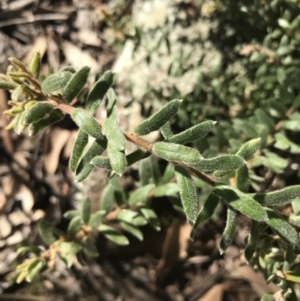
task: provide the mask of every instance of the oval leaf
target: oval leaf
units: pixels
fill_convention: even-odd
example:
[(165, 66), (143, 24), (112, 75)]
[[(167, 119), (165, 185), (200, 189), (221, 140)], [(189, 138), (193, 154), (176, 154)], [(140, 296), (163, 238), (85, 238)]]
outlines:
[(236, 186), (240, 191), (244, 192), (248, 192), (250, 185), (250, 179), (248, 170), (247, 165), (244, 165), (236, 171)]
[(102, 168), (109, 170), (112, 170), (112, 166), (111, 166), (109, 158), (101, 156), (97, 156), (93, 158), (90, 163), (91, 164), (97, 167)]
[(70, 222), (68, 226), (67, 233), (69, 236), (73, 237), (80, 231), (82, 223), (81, 220), (82, 220), (81, 216), (75, 216)]
[(105, 95), (112, 84), (113, 83), (114, 73), (110, 71), (106, 71), (94, 85), (90, 91), (86, 102), (86, 109), (90, 114), (94, 114), (97, 109), (99, 106), (104, 96)]
[(282, 239), (288, 243), (293, 246), (299, 246), (299, 237), (297, 231), (285, 220), (280, 216), (277, 214), (272, 210), (268, 208), (265, 208), (268, 215), (268, 219), (266, 222)]
[(178, 134), (168, 138), (166, 141), (174, 143), (183, 144), (185, 144), (202, 138), (206, 136), (212, 129), (215, 125), (217, 121), (207, 120), (184, 131)]
[(184, 211), (187, 217), (187, 220), (189, 224), (193, 226), (195, 224), (199, 210), (199, 202), (197, 194), (196, 186), (193, 180), (186, 170), (180, 166), (176, 166), (175, 169), (175, 174), (177, 182), (179, 187), (180, 195)]
[(126, 236), (123, 235), (117, 231), (113, 228), (109, 226), (103, 224), (101, 225), (100, 225), (98, 229), (106, 238), (119, 245), (123, 245), (124, 246), (129, 244), (129, 242)]
[(245, 215), (255, 220), (260, 221), (267, 221), (268, 217), (263, 207), (259, 204), (249, 195), (245, 194), (240, 191), (233, 188), (229, 186), (221, 185), (222, 186), (217, 186), (214, 192), (227, 202), (230, 206), (239, 211)]
[(151, 192), (155, 186), (154, 184), (147, 184), (147, 185), (140, 187), (133, 192), (130, 196), (128, 200), (128, 203), (130, 206), (135, 205), (141, 203), (145, 203)]
[(172, 117), (176, 114), (182, 101), (183, 100), (175, 99), (168, 103), (153, 115), (144, 121), (134, 129), (135, 134), (140, 135), (145, 135), (153, 131), (158, 130)]
[(250, 233), (247, 239), (247, 244), (245, 248), (244, 255), (247, 262), (249, 263), (256, 249), (256, 247), (259, 235), (259, 225), (257, 221), (253, 220), (252, 219), (251, 224)]
[(265, 206), (283, 206), (289, 203), (294, 199), (300, 196), (300, 185), (293, 185), (295, 186), (290, 186), (280, 190), (272, 192), (266, 193), (262, 193), (252, 194), (251, 197), (255, 200), (261, 204)]
[(80, 159), (86, 146), (88, 142), (88, 135), (85, 131), (81, 130), (79, 130), (75, 141), (73, 147), (71, 155), (69, 161), (69, 167), (72, 172), (75, 172)]
[(165, 196), (176, 195), (179, 191), (178, 185), (175, 183), (167, 183), (156, 187), (156, 188), (153, 195), (155, 197), (161, 197)]
[(57, 240), (52, 231), (52, 229), (46, 222), (42, 221), (41, 220), (39, 227), (39, 233), (41, 237), (44, 241), (46, 244), (50, 245), (54, 243)]
[(26, 109), (26, 114), (24, 118), (24, 123), (28, 125), (29, 124), (37, 122), (42, 119), (47, 118), (49, 117), (54, 108), (54, 106), (48, 102), (36, 102), (34, 105), (27, 110)]
[(89, 198), (85, 198), (83, 201), (82, 205), (81, 216), (83, 223), (87, 225), (89, 223), (90, 215), (91, 215), (90, 211), (91, 209), (90, 204), (90, 200)]
[(71, 79), (68, 82), (63, 91), (63, 99), (68, 103), (69, 103), (78, 95), (85, 85), (87, 81), (89, 72), (90, 71), (90, 67), (84, 66), (86, 67), (82, 67), (79, 71), (72, 75)]
[(39, 52), (35, 52), (32, 57), (29, 63), (28, 70), (32, 73), (35, 78), (38, 78), (39, 76), (40, 71), (41, 67), (41, 59), (40, 54)]
[(179, 144), (163, 142), (158, 142), (153, 145), (153, 146), (152, 150), (154, 154), (168, 161), (172, 161), (183, 162), (189, 164), (195, 164), (200, 161), (201, 157), (199, 153), (194, 149)]
[(83, 252), (87, 254), (89, 256), (95, 257), (99, 255), (98, 251), (95, 245), (93, 245), (93, 244), (86, 241), (80, 241), (79, 244), (82, 248)]
[(140, 211), (147, 220), (152, 227), (157, 231), (161, 231), (160, 222), (156, 214), (152, 209), (146, 208), (141, 208)]
[(246, 160), (250, 159), (259, 148), (261, 144), (261, 138), (256, 138), (258, 139), (253, 139), (249, 141), (242, 145), (238, 152), (237, 151), (237, 155), (245, 159)]
[(108, 155), (112, 169), (117, 173), (115, 174), (121, 175), (124, 173), (127, 165), (126, 158), (124, 151), (121, 151), (116, 148), (115, 147), (115, 146), (110, 144), (110, 141), (108, 141), (108, 145), (107, 149)]
[(120, 226), (127, 232), (129, 233), (135, 237), (140, 241), (143, 241), (143, 233), (137, 228), (132, 225), (125, 222), (120, 222)]
[(106, 214), (106, 211), (102, 210), (101, 210), (99, 211), (98, 211), (91, 215), (89, 222), (89, 226), (93, 228), (96, 227), (98, 227), (102, 222), (103, 218)]
[(45, 94), (50, 94), (58, 91), (64, 88), (72, 77), (72, 73), (68, 71), (63, 71), (65, 72), (59, 72), (51, 75), (46, 78), (41, 85), (42, 91)]
[(91, 136), (97, 139), (101, 139), (103, 137), (100, 126), (98, 124), (94, 118), (88, 113), (83, 109), (77, 108), (78, 109), (74, 109), (71, 115), (72, 118), (79, 128), (84, 131)]

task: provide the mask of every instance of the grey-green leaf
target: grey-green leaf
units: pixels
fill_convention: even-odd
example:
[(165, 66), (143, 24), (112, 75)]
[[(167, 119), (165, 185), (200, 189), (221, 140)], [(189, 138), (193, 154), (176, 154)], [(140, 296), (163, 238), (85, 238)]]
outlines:
[(24, 118), (24, 123), (28, 125), (29, 124), (37, 122), (42, 119), (46, 118), (50, 116), (49, 114), (54, 110), (54, 106), (48, 102), (36, 102), (34, 105), (27, 110)]
[(98, 156), (97, 156), (93, 158), (90, 163), (91, 164), (97, 167), (102, 168), (109, 170), (112, 170), (112, 165), (111, 167), (110, 161), (108, 157)]
[(187, 220), (189, 224), (193, 226), (195, 224), (199, 210), (199, 202), (197, 194), (196, 186), (193, 180), (186, 170), (180, 166), (176, 166), (175, 169), (175, 174), (177, 182), (179, 187), (180, 195), (184, 211), (187, 217)]
[(143, 241), (143, 233), (136, 227), (132, 225), (125, 222), (122, 222), (121, 220), (120, 225), (126, 232), (127, 232), (131, 234), (138, 239), (138, 240)]
[(145, 120), (139, 125), (134, 129), (135, 134), (140, 135), (145, 135), (153, 131), (158, 130), (177, 113), (179, 107), (182, 100), (176, 99), (175, 99), (169, 102), (168, 102), (168, 103), (158, 111), (154, 114)]
[(97, 109), (99, 106), (103, 98), (112, 84), (113, 83), (114, 73), (110, 71), (106, 71), (95, 84), (92, 89), (91, 89), (87, 98), (86, 105), (86, 109), (90, 114), (94, 114)]
[(53, 233), (52, 229), (46, 222), (42, 221), (41, 220), (39, 227), (39, 233), (41, 237), (44, 241), (46, 244), (50, 245), (54, 243), (57, 240)]
[(80, 159), (86, 146), (88, 142), (88, 134), (84, 131), (80, 129), (78, 132), (76, 139), (74, 143), (71, 155), (69, 161), (69, 167), (72, 172), (75, 172)]
[(112, 169), (119, 175), (122, 175), (125, 171), (127, 164), (125, 153), (124, 151), (121, 151), (115, 147), (116, 146), (110, 144), (110, 141), (108, 141), (108, 145), (107, 149), (108, 155)]
[(178, 185), (175, 183), (165, 183), (167, 184), (158, 185), (154, 191), (154, 197), (160, 197), (174, 195), (174, 194), (176, 195), (179, 191)]
[(72, 237), (76, 235), (79, 231), (81, 228), (82, 223), (81, 220), (82, 220), (81, 216), (75, 216), (70, 222), (68, 226), (67, 233), (68, 235)]
[(219, 170), (225, 172), (235, 170), (241, 167), (246, 164), (246, 161), (241, 157), (236, 155), (230, 154), (226, 154), (216, 157), (208, 159), (202, 159), (194, 163), (186, 163), (190, 166), (199, 170), (208, 172), (209, 171), (214, 171)]
[(148, 221), (149, 223), (156, 231), (161, 231), (160, 222), (156, 214), (152, 209), (148, 208), (141, 208), (140, 211), (143, 215)]
[(71, 220), (72, 219), (75, 217), (80, 215), (80, 211), (78, 210), (70, 210), (66, 212), (65, 212), (63, 216), (67, 219)]
[(261, 143), (261, 139), (259, 138), (255, 139), (253, 139), (249, 141), (242, 145), (238, 152), (237, 151), (237, 155), (245, 159), (246, 160), (250, 159), (259, 148)]
[(256, 249), (256, 247), (259, 235), (259, 225), (257, 221), (253, 220), (251, 222), (250, 232), (249, 235), (247, 239), (247, 244), (245, 248), (244, 255), (247, 262), (249, 263)]
[(283, 189), (272, 192), (266, 193), (261, 193), (253, 194), (251, 195), (255, 201), (259, 202), (261, 205), (266, 206), (283, 206), (289, 203), (294, 199), (300, 196), (300, 185), (293, 185), (295, 186), (290, 186)]
[(248, 170), (247, 165), (244, 165), (236, 171), (236, 184), (237, 188), (243, 192), (248, 192), (250, 185), (250, 179)]
[(195, 164), (200, 161), (201, 157), (200, 155), (195, 149), (178, 144), (165, 142), (158, 142), (153, 145), (153, 146), (152, 150), (154, 154), (168, 161), (172, 161), (183, 162), (189, 164)]
[(96, 212), (91, 215), (89, 222), (89, 226), (93, 228), (96, 227), (98, 227), (102, 222), (103, 218), (106, 214), (106, 211), (102, 210), (100, 210)]
[(123, 235), (113, 228), (109, 226), (103, 224), (99, 226), (98, 230), (108, 239), (119, 245), (123, 245), (124, 246), (129, 244), (129, 242), (126, 236)]
[(204, 137), (212, 130), (216, 123), (216, 122), (211, 120), (207, 120), (184, 131), (180, 133), (166, 139), (166, 141), (180, 144), (184, 144), (200, 139)]
[(63, 91), (63, 99), (68, 103), (69, 103), (78, 95), (85, 85), (87, 81), (89, 72), (90, 71), (90, 67), (84, 66), (86, 67), (82, 67), (79, 71), (72, 75), (71, 79), (68, 82)]
[(96, 246), (91, 243), (87, 241), (80, 241), (79, 244), (82, 248), (83, 252), (84, 252), (88, 255), (94, 257), (98, 256), (99, 254), (97, 249)]
[(220, 185), (215, 188), (214, 192), (226, 201), (230, 206), (239, 211), (245, 215), (255, 220), (260, 221), (267, 221), (268, 217), (267, 214), (262, 206), (254, 200), (251, 196), (229, 186), (224, 185)]
[(98, 124), (94, 118), (88, 113), (83, 109), (79, 108), (75, 108), (71, 114), (71, 116), (75, 123), (77, 124), (80, 129), (84, 131), (91, 136), (97, 139), (101, 139), (103, 137), (100, 126)]
[(70, 80), (72, 76), (72, 73), (68, 71), (62, 71), (64, 72), (59, 72), (51, 75), (46, 78), (43, 82), (41, 87), (44, 94), (51, 94), (60, 90), (64, 88)]
[(129, 166), (137, 162), (150, 156), (152, 154), (148, 152), (145, 152), (142, 150), (139, 149), (126, 156), (128, 165)]
[(222, 235), (219, 248), (221, 254), (225, 251), (232, 242), (234, 237), (236, 225), (237, 225), (237, 214), (236, 210), (230, 207), (228, 207), (227, 210), (227, 217), (226, 226)]
[(90, 164), (91, 160), (97, 155), (101, 155), (106, 148), (107, 144), (107, 142), (105, 138), (100, 140), (95, 140), (91, 146), (82, 158), (76, 170), (76, 175), (75, 180), (79, 182), (85, 179), (90, 173), (93, 170), (94, 166)]
[(170, 138), (172, 135), (173, 137), (173, 131), (172, 133), (171, 125), (169, 121), (167, 121), (161, 128), (160, 126), (160, 131), (161, 133), (165, 139)]
[(277, 214), (272, 210), (266, 207), (266, 211), (268, 215), (268, 219), (266, 222), (282, 239), (288, 243), (293, 246), (299, 246), (299, 237), (297, 231), (285, 220), (280, 216)]
[(115, 190), (114, 186), (109, 182), (105, 187), (102, 193), (102, 195), (100, 201), (100, 209), (106, 211), (104, 212), (109, 212), (115, 200), (115, 193), (114, 195)]
[(138, 214), (137, 212), (130, 210), (124, 209), (122, 210), (118, 213), (117, 218), (122, 221), (126, 222), (130, 224), (134, 224), (133, 221), (135, 216), (139, 215)]
[(147, 185), (137, 188), (130, 196), (128, 200), (128, 204), (132, 206), (140, 203), (144, 203), (147, 199), (148, 198), (150, 193), (153, 189), (156, 186), (153, 184), (147, 184)]
[(87, 225), (88, 223), (89, 225), (90, 216), (91, 214), (90, 209), (91, 211), (90, 203), (90, 199), (88, 198), (84, 198), (82, 205), (81, 215), (83, 223)]
[(201, 208), (195, 223), (193, 227), (193, 231), (191, 233), (192, 238), (194, 237), (195, 231), (200, 225), (212, 216), (219, 202), (220, 198), (219, 196), (214, 193), (211, 193), (207, 199), (204, 204)]

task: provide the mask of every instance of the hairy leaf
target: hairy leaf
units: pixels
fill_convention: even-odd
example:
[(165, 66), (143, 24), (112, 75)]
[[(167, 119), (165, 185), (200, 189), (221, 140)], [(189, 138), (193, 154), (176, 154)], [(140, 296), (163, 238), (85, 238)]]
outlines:
[(181, 145), (173, 143), (162, 142), (158, 142), (153, 145), (153, 146), (152, 150), (154, 154), (168, 161), (172, 161), (183, 162), (189, 164), (196, 164), (200, 161), (201, 157), (199, 153), (194, 149)]
[(97, 167), (102, 168), (109, 170), (112, 170), (112, 165), (111, 167), (110, 161), (108, 157), (98, 156), (97, 156), (93, 158), (90, 163), (91, 164)]
[(71, 115), (72, 118), (79, 128), (84, 131), (91, 136), (97, 139), (101, 139), (103, 137), (100, 126), (98, 124), (94, 118), (88, 113), (83, 109), (79, 108), (75, 108), (77, 109), (74, 109)]
[(67, 231), (67, 234), (72, 237), (73, 237), (79, 232), (81, 228), (82, 222), (81, 223), (82, 217), (80, 216), (75, 216), (69, 223)]
[(152, 154), (148, 152), (145, 152), (142, 150), (139, 149), (126, 156), (128, 164), (128, 166), (129, 166), (135, 163), (140, 161), (141, 160), (146, 158)]
[(228, 207), (227, 210), (227, 217), (226, 226), (223, 232), (222, 237), (220, 243), (219, 249), (221, 254), (224, 253), (224, 252), (232, 242), (234, 237), (236, 225), (237, 225), (237, 214), (236, 210), (230, 207)]
[(39, 52), (35, 52), (32, 57), (29, 63), (28, 70), (32, 73), (35, 78), (38, 78), (39, 76), (40, 71), (41, 67), (41, 59), (40, 54)]
[(176, 114), (179, 108), (180, 104), (182, 100), (176, 99), (175, 99), (169, 102), (168, 102), (168, 103), (158, 111), (154, 114), (145, 120), (139, 125), (134, 129), (135, 134), (140, 135), (145, 135), (153, 131), (158, 130), (172, 117)]
[(51, 94), (60, 90), (64, 88), (70, 80), (72, 76), (72, 73), (68, 71), (63, 71), (65, 72), (59, 72), (51, 75), (46, 78), (41, 85), (42, 91), (45, 94)]
[(297, 231), (285, 220), (282, 217), (277, 214), (272, 210), (266, 207), (266, 211), (268, 215), (268, 219), (266, 222), (282, 239), (288, 243), (293, 246), (299, 246), (299, 237)]
[(253, 139), (249, 141), (242, 145), (240, 149), (239, 150), (236, 155), (237, 155), (245, 159), (246, 160), (250, 159), (259, 148), (260, 147), (261, 139), (259, 138), (255, 139)]
[(89, 222), (89, 226), (93, 228), (96, 227), (97, 227), (101, 224), (104, 217), (106, 215), (106, 211), (102, 210), (100, 210), (96, 212), (91, 215)]
[(113, 228), (109, 226), (103, 224), (101, 225), (100, 225), (98, 229), (106, 238), (119, 245), (128, 245), (129, 243), (129, 242), (126, 236), (123, 235)]
[(162, 134), (165, 139), (170, 138), (172, 135), (173, 137), (173, 131), (172, 133), (171, 125), (169, 121), (167, 121), (160, 129), (161, 134)]
[(110, 181), (105, 187), (102, 193), (101, 199), (100, 202), (100, 209), (106, 212), (109, 212), (115, 200), (115, 196), (114, 192), (115, 190), (113, 185), (112, 185)]
[(133, 192), (130, 196), (128, 200), (128, 204), (132, 206), (140, 203), (144, 203), (147, 199), (149, 196), (150, 192), (154, 189), (155, 185), (153, 184), (150, 184), (140, 187)]
[(175, 183), (165, 183), (167, 184), (158, 185), (154, 191), (154, 197), (160, 197), (173, 195), (178, 193), (179, 191), (178, 185)]
[(253, 220), (252, 219), (251, 224), (250, 233), (247, 239), (247, 244), (245, 248), (244, 255), (247, 262), (249, 263), (256, 249), (256, 247), (259, 235), (259, 225), (257, 221)]
[(122, 222), (121, 220), (120, 225), (125, 231), (129, 233), (135, 237), (140, 241), (143, 241), (143, 233), (136, 227), (132, 225), (125, 222)]
[(107, 114), (107, 115), (109, 118), (112, 113), (115, 107), (116, 101), (117, 101), (117, 97), (113, 89), (111, 88), (109, 88), (107, 94), (108, 102), (106, 106)]
[(195, 224), (199, 210), (199, 203), (197, 193), (196, 186), (193, 180), (186, 170), (180, 166), (176, 166), (175, 169), (175, 174), (176, 178), (179, 188), (181, 198), (184, 211), (187, 217), (187, 220), (189, 224), (193, 226)]
[(114, 73), (110, 71), (106, 71), (94, 85), (90, 91), (86, 102), (86, 109), (90, 114), (94, 114), (97, 109), (99, 106), (104, 96), (105, 95), (112, 84), (113, 83)]
[(200, 225), (212, 216), (219, 202), (220, 198), (219, 196), (214, 193), (211, 193), (208, 197), (204, 204), (201, 208), (195, 223), (193, 227), (192, 235), (192, 239), (194, 237), (195, 231)]
[(289, 203), (294, 199), (300, 196), (300, 185), (293, 185), (295, 186), (290, 186), (283, 189), (272, 192), (267, 193), (263, 193), (251, 194), (251, 197), (262, 205), (265, 206), (281, 206), (285, 205)]
[(56, 240), (56, 238), (53, 233), (52, 229), (46, 222), (42, 221), (41, 220), (39, 227), (39, 233), (41, 237), (44, 241), (45, 243), (49, 245), (53, 244)]
[(245, 194), (240, 191), (229, 186), (224, 185), (220, 185), (215, 188), (214, 192), (222, 198), (233, 208), (239, 211), (245, 215), (255, 220), (260, 221), (266, 221), (268, 218), (266, 213), (263, 207), (258, 203), (249, 195)]
[(90, 200), (88, 197), (84, 199), (82, 204), (81, 217), (84, 224), (88, 224), (90, 219), (91, 214), (90, 211), (91, 210), (90, 205)]
[(108, 148), (107, 146), (108, 155), (110, 162), (112, 168), (116, 174), (121, 175), (124, 173), (126, 168), (127, 164), (125, 153), (126, 152), (118, 150), (115, 146), (110, 144), (110, 141), (108, 141)]
[(248, 192), (250, 185), (250, 181), (249, 174), (248, 170), (247, 165), (244, 165), (236, 171), (236, 186), (240, 191), (244, 192)]
[(94, 166), (90, 164), (91, 161), (94, 157), (103, 153), (107, 146), (107, 142), (105, 138), (100, 140), (95, 140), (91, 146), (82, 158), (76, 170), (76, 175), (75, 180), (79, 182), (85, 179), (90, 173), (94, 167)]
[(84, 66), (86, 67), (82, 67), (79, 71), (72, 75), (71, 79), (68, 82), (63, 91), (63, 99), (68, 103), (69, 103), (78, 95), (85, 85), (87, 81), (89, 72), (90, 71), (90, 67)]
[(31, 282), (35, 276), (37, 276), (42, 270), (46, 265), (46, 263), (40, 259), (38, 258), (36, 258), (32, 260), (32, 265), (31, 263), (28, 267), (28, 273), (26, 277), (26, 281)]
[(211, 120), (207, 120), (184, 131), (178, 134), (173, 136), (166, 139), (166, 141), (174, 143), (183, 144), (185, 144), (202, 138), (206, 136), (212, 129), (215, 126), (216, 122)]
[(152, 209), (146, 208), (141, 208), (140, 211), (143, 215), (148, 221), (149, 223), (156, 231), (160, 231), (161, 229), (159, 220), (156, 214)]
[(50, 117), (50, 113), (54, 110), (54, 106), (48, 102), (36, 102), (34, 105), (27, 110), (26, 109), (26, 114), (24, 120), (25, 124), (29, 125), (27, 124), (35, 123), (42, 119)]
[(78, 132), (76, 139), (74, 143), (71, 155), (69, 161), (69, 167), (72, 172), (75, 172), (80, 159), (86, 146), (88, 142), (88, 134), (84, 131), (80, 129)]

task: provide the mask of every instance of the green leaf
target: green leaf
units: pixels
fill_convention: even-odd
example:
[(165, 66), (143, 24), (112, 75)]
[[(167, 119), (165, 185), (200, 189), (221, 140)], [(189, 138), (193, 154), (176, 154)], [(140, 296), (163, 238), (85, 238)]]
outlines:
[(97, 139), (101, 139), (103, 137), (100, 126), (98, 124), (96, 120), (88, 113), (83, 109), (79, 108), (75, 108), (77, 109), (74, 109), (71, 115), (72, 118), (79, 128), (84, 131), (91, 136)]
[(285, 241), (291, 245), (294, 246), (299, 246), (299, 237), (297, 231), (285, 220), (282, 217), (277, 214), (272, 210), (268, 208), (265, 208), (268, 215), (268, 219), (266, 222), (274, 231), (276, 233)]
[(69, 223), (67, 231), (67, 234), (72, 237), (73, 237), (80, 231), (82, 223), (82, 219), (81, 216), (75, 216)]
[(72, 75), (71, 79), (68, 82), (63, 91), (63, 99), (68, 103), (69, 103), (78, 95), (85, 85), (87, 81), (90, 69), (90, 67), (84, 66), (86, 67), (82, 67), (79, 71)]
[(31, 123), (28, 127), (29, 132), (29, 136), (33, 136), (48, 126), (60, 121), (65, 117), (65, 113), (64, 113), (59, 109), (55, 109), (52, 111), (48, 113), (50, 114), (46, 114), (45, 118), (41, 119), (38, 121), (34, 123)]
[(42, 91), (45, 94), (51, 94), (60, 90), (64, 88), (70, 80), (72, 76), (72, 73), (68, 71), (63, 71), (65, 72), (59, 72), (51, 75), (46, 78), (41, 85)]
[(293, 185), (277, 191), (266, 193), (261, 193), (251, 194), (251, 197), (262, 205), (265, 206), (283, 206), (289, 203), (294, 199), (300, 196), (300, 185)]
[(161, 134), (162, 134), (165, 139), (170, 138), (172, 135), (173, 137), (173, 131), (172, 133), (171, 125), (169, 121), (167, 121), (160, 129)]
[(169, 162), (165, 170), (161, 179), (162, 184), (163, 183), (167, 183), (169, 182), (175, 177), (174, 164), (173, 164), (170, 162)]
[(102, 194), (100, 202), (100, 209), (106, 212), (109, 212), (115, 199), (115, 195), (114, 193), (115, 189), (113, 185), (109, 182), (105, 187)]
[(138, 212), (133, 211), (131, 210), (124, 209), (122, 210), (118, 213), (117, 218), (122, 221), (132, 224), (133, 224), (133, 221), (134, 217), (138, 215)]
[(108, 141), (108, 145), (107, 149), (108, 155), (110, 162), (112, 168), (116, 174), (121, 175), (124, 173), (126, 168), (127, 164), (125, 153), (126, 152), (118, 150), (115, 146), (110, 144), (110, 141)]
[(41, 220), (39, 227), (39, 233), (41, 237), (44, 241), (46, 244), (50, 245), (54, 243), (57, 239), (54, 235), (52, 231), (52, 229), (46, 222), (42, 221)]
[(70, 220), (77, 216), (79, 216), (81, 214), (79, 210), (70, 210), (66, 212), (65, 212), (63, 216), (67, 219), (71, 219)]
[(289, 150), (290, 153), (295, 154), (299, 154), (300, 152), (300, 147), (296, 144), (289, 140), (284, 134), (284, 133), (279, 132), (274, 135), (276, 142), (274, 146), (275, 147), (282, 150)]
[(138, 226), (142, 226), (147, 224), (147, 222), (146, 218), (142, 215), (138, 213), (133, 219), (132, 222), (133, 225)]
[(76, 254), (80, 249), (80, 245), (77, 243), (70, 241), (60, 241), (58, 245), (60, 252), (66, 255), (67, 254)]
[(145, 135), (153, 131), (158, 130), (177, 113), (179, 107), (182, 100), (176, 99), (175, 99), (169, 102), (168, 102), (168, 103), (158, 111), (154, 114), (145, 120), (139, 125), (134, 129), (135, 134), (140, 135)]
[(41, 61), (40, 54), (39, 52), (35, 52), (32, 57), (29, 63), (28, 70), (32, 73), (35, 78), (38, 78), (40, 73), (41, 65)]
[(217, 170), (226, 171), (224, 172), (235, 170), (241, 167), (246, 164), (246, 161), (241, 157), (236, 155), (230, 154), (225, 154), (217, 157), (212, 158), (208, 159), (202, 159), (194, 163), (186, 163), (190, 166), (194, 168), (198, 169), (202, 171), (213, 171)]
[(128, 165), (129, 166), (146, 158), (150, 156), (152, 154), (148, 152), (145, 152), (142, 150), (139, 149), (126, 156)]
[(174, 195), (174, 194), (176, 195), (179, 191), (178, 185), (175, 183), (168, 183), (160, 185), (155, 188), (153, 196), (156, 197), (160, 197)]
[(242, 166), (244, 167), (239, 168), (236, 172), (236, 186), (240, 191), (244, 192), (248, 192), (250, 185), (250, 179), (248, 170), (247, 165)]
[(39, 254), (43, 251), (42, 250), (40, 247), (36, 246), (22, 246), (24, 247), (20, 247), (17, 249), (17, 253), (20, 254), (30, 252), (35, 254), (36, 255), (41, 255)]
[(85, 179), (90, 173), (94, 167), (94, 166), (90, 164), (91, 160), (96, 156), (102, 154), (106, 148), (107, 144), (107, 143), (106, 139), (103, 139), (99, 140), (95, 140), (91, 146), (82, 158), (76, 170), (76, 175), (75, 180), (79, 182)]
[(24, 123), (28, 125), (29, 124), (37, 122), (42, 119), (47, 118), (49, 117), (52, 110), (54, 110), (54, 106), (48, 102), (43, 102), (39, 101), (41, 102), (37, 102), (31, 107), (27, 110), (26, 109), (26, 114), (24, 119)]
[(289, 214), (288, 221), (289, 223), (297, 227), (300, 227), (300, 216), (298, 215), (291, 214), (290, 216)]
[(114, 110), (117, 99), (117, 97), (114, 90), (111, 88), (109, 88), (107, 94), (108, 102), (106, 106), (107, 114), (108, 117), (110, 117), (110, 116)]
[(194, 149), (179, 144), (163, 142), (158, 142), (153, 145), (153, 146), (152, 150), (154, 154), (168, 161), (172, 161), (183, 162), (189, 164), (195, 164), (199, 162), (201, 158), (200, 154)]
[(237, 223), (237, 214), (236, 210), (230, 207), (228, 207), (227, 210), (227, 217), (226, 226), (223, 232), (222, 237), (220, 243), (219, 249), (221, 254), (225, 253), (224, 252), (232, 242), (234, 238), (235, 230)]
[(24, 85), (21, 85), (16, 88), (14, 90), (11, 94), (11, 99), (14, 101), (18, 101), (21, 95), (23, 94), (24, 90)]
[(86, 105), (86, 109), (90, 114), (94, 114), (97, 109), (99, 106), (103, 98), (112, 84), (113, 82), (114, 77), (114, 73), (110, 71), (106, 71), (100, 78), (91, 89), (87, 98)]
[(98, 251), (96, 247), (96, 246), (91, 243), (90, 243), (87, 241), (81, 241), (77, 243), (79, 243), (79, 244), (82, 248), (83, 252), (87, 254), (88, 256), (95, 257), (99, 255)]
[(97, 167), (102, 168), (109, 170), (112, 170), (112, 165), (111, 167), (110, 161), (108, 157), (98, 156), (97, 156), (93, 158), (90, 163), (91, 164)]
[(259, 138), (255, 139), (253, 139), (243, 144), (239, 150), (236, 154), (237, 155), (245, 159), (246, 160), (250, 159), (259, 148), (260, 147), (261, 139)]
[(257, 221), (253, 220), (251, 222), (251, 226), (249, 235), (247, 239), (247, 244), (245, 248), (244, 255), (247, 262), (249, 263), (256, 249), (257, 241), (258, 243), (259, 231), (259, 225)]
[(120, 222), (120, 225), (124, 230), (132, 235), (138, 239), (138, 240), (143, 241), (143, 234), (139, 229), (132, 225), (125, 222)]
[(25, 129), (26, 125), (25, 126), (25, 121), (26, 111), (24, 111), (20, 113), (14, 118), (14, 124), (13, 126), (16, 133), (19, 134)]
[(113, 145), (115, 149), (121, 150), (119, 151), (124, 150), (126, 142), (126, 141), (125, 137), (123, 133), (119, 128), (117, 124), (117, 119), (116, 114), (111, 114), (109, 118), (105, 119), (103, 123), (102, 128), (104, 134), (107, 138), (109, 142), (109, 144)]
[(255, 111), (255, 115), (258, 120), (260, 124), (265, 125), (268, 129), (269, 132), (272, 132), (274, 129), (275, 125), (273, 121), (266, 112), (265, 112), (261, 109), (256, 109)]
[(189, 224), (193, 226), (195, 224), (199, 210), (199, 203), (197, 193), (196, 186), (193, 180), (186, 170), (180, 166), (176, 166), (175, 169), (175, 174), (176, 178), (179, 188), (181, 198), (184, 211), (187, 217), (187, 220)]
[(33, 260), (32, 262), (35, 264), (30, 264), (28, 268), (28, 273), (26, 277), (26, 281), (31, 282), (35, 276), (37, 276), (42, 270), (46, 265), (46, 263), (40, 259), (38, 258), (37, 257), (35, 261)]
[(123, 245), (124, 246), (129, 244), (129, 242), (126, 236), (123, 235), (117, 231), (113, 228), (109, 226), (103, 224), (101, 225), (100, 225), (98, 229), (106, 238), (119, 245)]
[(2, 80), (1, 76), (0, 78), (0, 89), (5, 90), (13, 90), (17, 88), (18, 86), (18, 85), (10, 80), (11, 81), (6, 81)]
[(135, 190), (130, 196), (128, 200), (128, 204), (131, 206), (139, 204), (145, 203), (147, 199), (150, 195), (151, 191), (154, 189), (155, 185), (153, 184), (148, 184), (146, 185), (141, 187)]
[(91, 215), (90, 210), (91, 210), (90, 205), (90, 200), (88, 197), (84, 199), (82, 205), (81, 217), (84, 224), (89, 224), (90, 216)]
[(193, 229), (191, 233), (192, 240), (195, 234), (195, 230), (204, 222), (212, 216), (216, 208), (219, 203), (220, 198), (215, 193), (211, 193), (208, 197), (204, 204), (201, 208), (195, 223), (193, 227)]
[(89, 222), (89, 226), (93, 228), (97, 227), (101, 224), (103, 219), (106, 214), (106, 211), (102, 210), (98, 211), (91, 215)]
[(266, 213), (263, 207), (252, 198), (251, 195), (245, 194), (240, 191), (229, 186), (224, 185), (220, 185), (215, 188), (214, 192), (227, 202), (231, 207), (239, 211), (245, 215), (255, 220), (260, 221), (266, 221), (268, 218)]
[(141, 208), (140, 211), (147, 220), (152, 227), (157, 231), (160, 231), (161, 229), (159, 220), (156, 214), (152, 209), (146, 208)]
[(88, 134), (82, 130), (80, 129), (78, 132), (76, 139), (74, 143), (71, 155), (69, 161), (69, 169), (73, 172), (75, 172), (80, 159), (86, 146), (88, 142)]
[(166, 139), (166, 141), (174, 143), (183, 144), (185, 144), (196, 140), (201, 139), (207, 135), (213, 128), (215, 126), (216, 122), (211, 120), (207, 120), (184, 131), (178, 134), (173, 136)]

